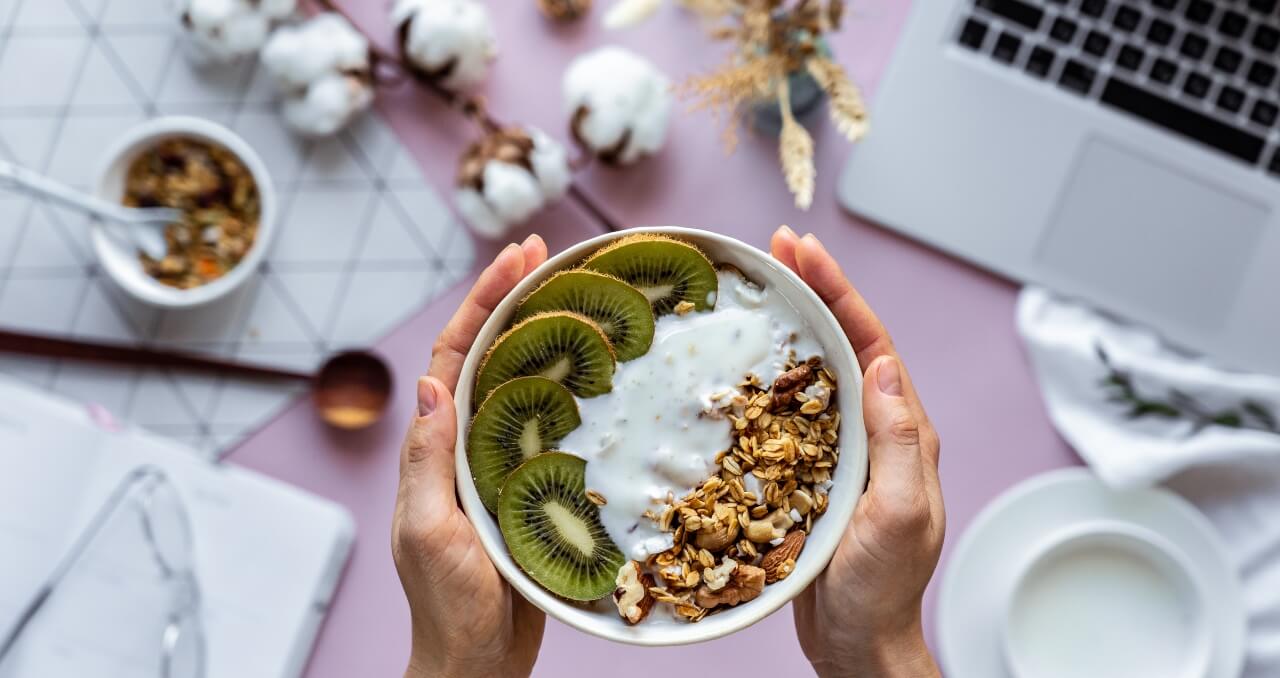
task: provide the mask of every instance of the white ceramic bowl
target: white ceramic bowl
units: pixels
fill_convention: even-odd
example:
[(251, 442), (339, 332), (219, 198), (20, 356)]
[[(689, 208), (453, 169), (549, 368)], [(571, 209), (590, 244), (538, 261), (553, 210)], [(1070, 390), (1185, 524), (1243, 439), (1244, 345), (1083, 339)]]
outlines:
[(1213, 632), (1207, 611), (1206, 586), (1186, 556), (1168, 540), (1152, 530), (1124, 522), (1103, 520), (1084, 522), (1053, 534), (1034, 548), (1015, 583), (1006, 608), (1004, 631), (1004, 650), (1009, 669), (1016, 678), (1205, 678), (1211, 661)]
[(495, 517), (485, 509), (474, 486), (465, 448), (465, 435), (459, 435), (456, 455), (458, 488), (463, 507), (476, 528), (487, 554), (514, 589), (549, 615), (580, 630), (614, 641), (647, 646), (668, 646), (706, 641), (738, 631), (771, 614), (796, 596), (828, 565), (867, 481), (867, 439), (861, 409), (862, 375), (850, 344), (826, 305), (798, 276), (765, 253), (735, 239), (707, 231), (673, 227), (638, 228), (602, 236), (578, 244), (553, 257), (522, 281), (496, 308), (483, 327), (465, 361), (456, 391), (459, 432), (466, 431), (471, 417), (475, 374), (483, 355), (512, 318), (519, 301), (553, 273), (573, 266), (586, 256), (619, 237), (640, 232), (665, 233), (695, 243), (715, 262), (733, 264), (751, 279), (781, 293), (805, 318), (824, 350), (826, 364), (839, 383), (838, 402), (842, 421), (839, 440), (840, 460), (835, 469), (828, 512), (815, 522), (795, 570), (788, 578), (767, 587), (757, 599), (710, 615), (694, 624), (665, 620), (656, 612), (636, 627), (625, 624), (610, 600), (594, 605), (573, 604), (555, 596), (526, 575), (510, 557)]
[(133, 127), (111, 145), (100, 161), (93, 190), (99, 197), (117, 203), (123, 199), (125, 178), (130, 164), (142, 153), (164, 140), (176, 137), (189, 138), (223, 147), (241, 160), (252, 176), (259, 192), (261, 208), (259, 228), (254, 243), (239, 264), (220, 278), (199, 287), (183, 290), (161, 284), (146, 273), (138, 260), (136, 247), (120, 235), (117, 229), (94, 222), (90, 234), (93, 249), (101, 265), (111, 279), (133, 297), (156, 306), (168, 308), (184, 308), (208, 303), (226, 295), (249, 279), (262, 261), (277, 230), (277, 196), (265, 164), (247, 142), (227, 128), (205, 119), (181, 116), (154, 118)]

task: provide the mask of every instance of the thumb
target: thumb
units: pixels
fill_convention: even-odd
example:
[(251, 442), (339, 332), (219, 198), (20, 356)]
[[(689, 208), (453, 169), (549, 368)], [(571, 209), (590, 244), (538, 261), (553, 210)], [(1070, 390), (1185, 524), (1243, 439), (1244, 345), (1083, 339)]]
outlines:
[(436, 512), (432, 508), (442, 501), (449, 509), (456, 505), (454, 488), (455, 472), (455, 449), (457, 437), (457, 423), (452, 395), (439, 379), (429, 376), (419, 377), (417, 385), (418, 408), (402, 447), (400, 466), (400, 484), (401, 500), (418, 511)]
[(870, 484), (868, 490), (878, 501), (899, 509), (911, 507), (921, 494), (923, 479), (923, 463), (920, 442), (920, 423), (904, 395), (901, 364), (895, 357), (885, 355), (875, 360), (866, 372), (863, 390), (863, 406), (869, 442)]

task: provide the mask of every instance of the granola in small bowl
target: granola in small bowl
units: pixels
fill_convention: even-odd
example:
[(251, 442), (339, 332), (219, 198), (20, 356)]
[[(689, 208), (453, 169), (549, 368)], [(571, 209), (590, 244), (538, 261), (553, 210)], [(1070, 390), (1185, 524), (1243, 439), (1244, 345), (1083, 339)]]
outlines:
[(139, 251), (139, 259), (146, 273), (165, 285), (181, 289), (196, 287), (220, 278), (240, 263), (255, 242), (260, 218), (260, 196), (254, 178), (242, 161), (224, 147), (191, 138), (177, 137), (166, 139), (144, 151), (129, 164), (125, 180), (124, 205), (132, 207), (173, 207), (184, 211), (184, 220), (165, 227), (166, 255), (158, 261)]
[(90, 239), (94, 255), (104, 274), (123, 291), (143, 303), (166, 309), (189, 309), (212, 303), (253, 280), (278, 230), (278, 197), (267, 166), (251, 145), (235, 132), (208, 119), (186, 116), (159, 116), (140, 123), (123, 132), (107, 146), (93, 175), (92, 190), (100, 199), (132, 206), (171, 206), (185, 212), (183, 222), (166, 227), (166, 256), (154, 261), (141, 256), (132, 239), (123, 236), (113, 223), (91, 222)]

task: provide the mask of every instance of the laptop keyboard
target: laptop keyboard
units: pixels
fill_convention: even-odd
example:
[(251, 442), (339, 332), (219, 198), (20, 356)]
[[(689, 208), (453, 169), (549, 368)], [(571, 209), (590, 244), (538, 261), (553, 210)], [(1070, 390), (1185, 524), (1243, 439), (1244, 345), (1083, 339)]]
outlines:
[(1280, 13), (1280, 0), (977, 0), (960, 22), (955, 37), (960, 45), (1036, 79), (1052, 83), (1063, 90), (1149, 122), (1280, 177)]

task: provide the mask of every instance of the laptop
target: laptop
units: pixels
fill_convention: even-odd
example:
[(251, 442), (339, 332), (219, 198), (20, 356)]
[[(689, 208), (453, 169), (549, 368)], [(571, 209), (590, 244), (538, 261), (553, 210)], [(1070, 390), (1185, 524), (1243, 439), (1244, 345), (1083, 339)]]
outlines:
[(1280, 0), (918, 0), (874, 101), (872, 131), (855, 149), (838, 187), (841, 201), (851, 211), (1015, 280), (1037, 283), (1158, 330), (1172, 344), (1209, 355), (1229, 367), (1280, 375)]

